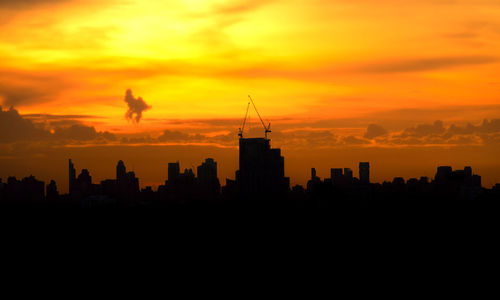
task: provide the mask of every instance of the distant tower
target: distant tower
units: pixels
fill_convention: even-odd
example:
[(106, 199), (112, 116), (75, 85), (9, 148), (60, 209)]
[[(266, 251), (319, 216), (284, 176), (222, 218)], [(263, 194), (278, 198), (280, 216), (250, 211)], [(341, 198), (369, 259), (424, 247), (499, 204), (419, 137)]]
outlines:
[(353, 171), (349, 168), (344, 168), (344, 174), (345, 178), (349, 181), (347, 182), (352, 182), (353, 176)]
[(441, 184), (446, 183), (449, 179), (449, 177), (453, 171), (451, 166), (440, 166), (437, 168), (437, 172), (435, 176), (435, 181), (436, 183)]
[(360, 162), (359, 165), (359, 178), (361, 183), (364, 184), (369, 184), (370, 182), (370, 169), (369, 162)]
[(179, 177), (180, 171), (180, 166), (179, 162), (174, 162), (176, 163), (168, 163), (168, 180), (173, 182), (174, 181)]
[(343, 176), (343, 170), (340, 168), (331, 168), (330, 170), (332, 182), (339, 179)]
[(203, 185), (212, 185), (216, 183), (217, 182), (218, 184), (217, 173), (217, 163), (211, 158), (207, 158), (201, 165), (197, 167), (197, 172), (199, 183)]
[(71, 194), (74, 188), (75, 180), (76, 182), (76, 172), (73, 164), (71, 159), (69, 159), (69, 193)]
[(464, 169), (465, 176), (470, 177), (472, 176), (472, 168), (470, 166), (466, 166)]
[(315, 168), (311, 168), (311, 179), (315, 179), (317, 177), (316, 174), (316, 169)]
[(79, 174), (78, 179), (79, 184), (84, 184), (88, 186), (90, 186), (92, 182), (92, 178), (90, 175), (89, 171), (86, 169), (82, 169), (81, 173)]
[(126, 168), (123, 161), (121, 160), (120, 159), (116, 167), (116, 180), (119, 181), (126, 177)]
[(51, 179), (50, 184), (49, 183), (46, 187), (46, 199), (49, 201), (56, 201), (59, 196), (56, 183), (53, 179), (52, 181)]

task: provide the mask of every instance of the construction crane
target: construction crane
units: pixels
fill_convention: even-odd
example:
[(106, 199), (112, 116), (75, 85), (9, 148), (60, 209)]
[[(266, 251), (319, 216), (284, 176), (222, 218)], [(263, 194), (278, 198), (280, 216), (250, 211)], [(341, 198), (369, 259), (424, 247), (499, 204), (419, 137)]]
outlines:
[(239, 131), (238, 136), (241, 138), (243, 138), (243, 133), (246, 122), (248, 115), (250, 104), (250, 103), (249, 101), (247, 107), (245, 117), (243, 121), (242, 127), (238, 129), (240, 130)]
[(248, 115), (249, 108), (250, 104), (251, 103), (260, 120), (261, 123), (265, 131), (265, 139), (267, 139), (267, 135), (271, 132), (270, 128), (271, 124), (270, 121), (267, 126), (265, 124), (260, 114), (257, 109), (256, 105), (255, 105), (253, 100), (249, 94), (248, 97), (250, 100), (250, 101), (247, 106), (247, 109), (245, 117), (243, 121), (243, 125), (242, 126), (239, 130), (239, 134), (238, 134), (240, 138), (243, 138), (244, 125), (245, 126)]

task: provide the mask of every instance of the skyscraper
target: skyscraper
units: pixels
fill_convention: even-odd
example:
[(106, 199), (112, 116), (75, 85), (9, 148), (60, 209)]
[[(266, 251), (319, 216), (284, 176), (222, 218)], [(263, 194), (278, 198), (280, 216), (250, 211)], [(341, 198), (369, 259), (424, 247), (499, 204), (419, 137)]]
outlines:
[(71, 159), (69, 159), (69, 193), (71, 194), (74, 188), (75, 183), (76, 179), (76, 171), (73, 164)]
[(334, 183), (339, 183), (343, 178), (343, 170), (340, 168), (331, 168), (330, 173), (331, 171), (331, 182)]
[(370, 182), (370, 169), (369, 162), (360, 162), (359, 165), (359, 178), (361, 183), (364, 184), (369, 184)]
[(121, 160), (119, 160), (117, 165), (116, 168), (116, 180), (119, 181), (125, 177), (126, 175), (126, 168), (123, 161)]
[(439, 184), (443, 184), (447, 182), (449, 178), (450, 174), (452, 174), (452, 167), (450, 166), (440, 166), (437, 168), (437, 172), (435, 176), (435, 182)]
[(351, 183), (353, 179), (353, 171), (349, 168), (344, 168), (344, 175), (346, 179), (349, 183)]
[(211, 158), (207, 158), (201, 165), (197, 167), (198, 182), (200, 186), (202, 191), (211, 195), (218, 195), (220, 191), (220, 185), (219, 181), (217, 177), (217, 163)]
[(265, 138), (239, 138), (239, 175), (237, 179), (239, 183), (241, 193), (245, 196), (258, 194), (264, 196), (271, 194), (283, 193), (289, 189), (289, 179), (284, 176), (284, 159), (279, 148), (273, 150), (270, 146), (270, 140)]
[(180, 172), (180, 166), (179, 162), (174, 162), (176, 163), (168, 163), (168, 181), (174, 182), (179, 176)]

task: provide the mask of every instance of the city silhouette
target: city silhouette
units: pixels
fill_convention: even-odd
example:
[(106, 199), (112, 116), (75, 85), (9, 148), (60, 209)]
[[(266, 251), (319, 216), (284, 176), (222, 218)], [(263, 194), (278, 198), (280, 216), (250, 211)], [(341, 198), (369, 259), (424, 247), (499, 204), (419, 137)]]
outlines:
[(0, 207), (101, 208), (131, 208), (181, 207), (365, 209), (434, 208), (460, 206), (495, 206), (500, 199), (500, 0), (351, 1), (320, 1), (232, 0), (202, 1), (109, 0), (89, 1), (64, 0), (0, 0)]
[[(370, 162), (359, 162), (359, 176), (355, 177), (351, 168), (331, 168), (331, 177), (322, 179), (316, 175), (316, 169), (311, 167), (311, 176), (306, 187), (300, 185), (290, 186), (290, 179), (285, 176), (284, 158), (281, 154), (281, 149), (271, 148), (270, 138), (244, 138), (242, 128), (239, 135), (239, 169), (235, 173), (235, 180), (227, 179), (222, 188), (217, 175), (217, 162), (212, 158), (208, 158), (196, 168), (196, 172), (191, 168), (182, 170), (180, 162), (172, 162), (168, 164), (168, 178), (155, 192), (151, 186), (140, 188), (139, 180), (133, 171), (127, 171), (126, 163), (119, 159), (116, 165), (116, 177), (93, 183), (90, 170), (83, 168), (78, 173), (72, 160), (68, 160), (68, 172), (69, 194), (59, 194), (55, 180), (47, 184), (36, 179), (33, 175), (19, 180), (14, 177), (9, 177), (6, 182), (0, 181), (0, 204), (10, 206), (59, 206), (91, 208), (100, 207), (132, 207), (181, 206), (268, 207), (323, 208), (368, 207), (396, 208), (402, 206), (435, 208), (440, 206), (485, 204), (496, 205), (500, 199), (500, 184), (496, 184), (492, 189), (482, 188), (480, 175), (474, 174), (471, 167), (467, 166), (460, 170), (454, 170), (449, 166), (438, 166), (434, 179), (425, 177), (405, 179), (401, 177), (394, 177), (393, 182), (373, 183), (370, 179)], [(264, 126), (265, 130), (269, 130), (270, 125)]]

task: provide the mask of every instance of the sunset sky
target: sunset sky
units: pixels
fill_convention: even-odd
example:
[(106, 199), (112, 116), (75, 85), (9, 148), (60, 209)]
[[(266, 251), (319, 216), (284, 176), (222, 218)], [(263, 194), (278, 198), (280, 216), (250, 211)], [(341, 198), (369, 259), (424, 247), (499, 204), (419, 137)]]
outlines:
[[(391, 180), (396, 176), (411, 177), (434, 176), (437, 165), (449, 165), (460, 169), (469, 164), (483, 179), (483, 184), (489, 187), (500, 180), (500, 1), (488, 0), (273, 0), (192, 1), (76, 0), (0, 0), (0, 130), (0, 178), (33, 174), (46, 181), (55, 178), (62, 191), (67, 191), (67, 158), (73, 158), (77, 169), (88, 168), (95, 182), (113, 176), (117, 159), (123, 159), (129, 169), (135, 170), (143, 186), (161, 184), (166, 178), (166, 163), (179, 160), (182, 168), (192, 168), (209, 156), (219, 161), (219, 176), (223, 184), (226, 177), (233, 178), (237, 165), (237, 131), (245, 112), (249, 93), (253, 97), (260, 112), (272, 125), (271, 139), (273, 146), (282, 148), (286, 164), (285, 172), (293, 184), (305, 184), (311, 167), (317, 167), (320, 176), (328, 176), (330, 167), (351, 167), (356, 173), (358, 161), (371, 161), (373, 181)], [(256, 115), (252, 112), (247, 136), (263, 135)]]

